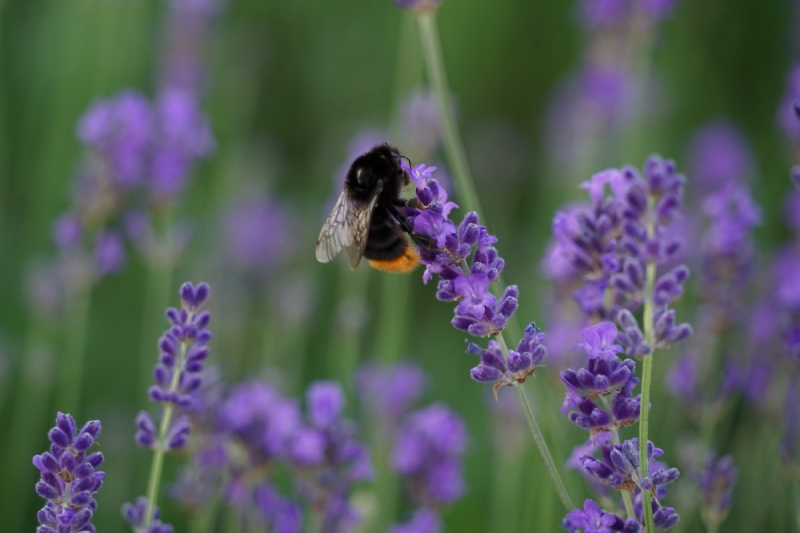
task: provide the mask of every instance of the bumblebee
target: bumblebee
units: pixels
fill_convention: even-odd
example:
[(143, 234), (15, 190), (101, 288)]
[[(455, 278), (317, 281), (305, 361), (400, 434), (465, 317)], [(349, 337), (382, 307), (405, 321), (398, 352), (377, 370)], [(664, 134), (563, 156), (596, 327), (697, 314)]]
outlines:
[(415, 199), (405, 200), (400, 197), (401, 189), (410, 183), (410, 177), (401, 165), (403, 157), (396, 148), (385, 143), (374, 147), (354, 160), (348, 171), (343, 190), (329, 215), (323, 224), (316, 243), (316, 259), (324, 263), (331, 261), (344, 248), (348, 255), (352, 270), (358, 266), (362, 257), (366, 257), (373, 268), (391, 272), (408, 272), (419, 266), (419, 254), (409, 244), (406, 234), (418, 245), (432, 250), (436, 244), (427, 236), (414, 232), (411, 223), (403, 213), (402, 208), (415, 205)]

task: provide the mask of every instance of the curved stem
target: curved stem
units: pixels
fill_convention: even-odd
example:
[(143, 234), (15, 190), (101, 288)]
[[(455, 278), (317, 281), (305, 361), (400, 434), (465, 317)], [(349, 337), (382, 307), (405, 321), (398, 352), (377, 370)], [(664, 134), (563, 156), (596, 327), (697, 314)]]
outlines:
[[(528, 423), (529, 429), (543, 459), (546, 467), (560, 499), (567, 511), (571, 511), (576, 508), (570, 497), (560, 476), (546, 442), (536, 420), (534, 413), (523, 390), (518, 383), (516, 389)], [(504, 357), (508, 360), (508, 348), (501, 332), (496, 337), (503, 353)]]
[(468, 165), (462, 139), (458, 130), (445, 71), (435, 17), (435, 12), (425, 12), (417, 14), (423, 51), (428, 75), (433, 88), (442, 128), (444, 148), (448, 161), (451, 166), (451, 173), (458, 188), (459, 198), (467, 210), (483, 214)]
[[(167, 445), (167, 436), (170, 429), (172, 417), (174, 413), (174, 404), (170, 403), (165, 405), (159, 429), (159, 433), (151, 466), (148, 484), (147, 497), (147, 506), (145, 516), (144, 525), (145, 529), (152, 524), (154, 513), (159, 491), (164, 457)], [(182, 341), (180, 352), (170, 386), (170, 391), (176, 390), (178, 386), (188, 345)]]

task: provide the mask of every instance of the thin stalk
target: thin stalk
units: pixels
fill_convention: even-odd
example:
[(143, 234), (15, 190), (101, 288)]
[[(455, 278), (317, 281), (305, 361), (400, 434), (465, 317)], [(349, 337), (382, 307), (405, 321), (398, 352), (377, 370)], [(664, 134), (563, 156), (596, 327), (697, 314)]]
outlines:
[[(623, 502), (627, 517), (632, 518), (636, 517), (633, 504), (630, 493), (626, 491), (621, 491)], [(618, 427), (612, 426), (610, 429), (612, 436), (612, 442), (615, 446), (621, 444)], [(601, 400), (606, 410), (610, 410), (609, 402), (606, 396), (601, 396)]]
[[(164, 457), (166, 451), (167, 439), (167, 435), (170, 429), (172, 417), (174, 412), (174, 404), (168, 403), (164, 408), (163, 414), (159, 429), (159, 434), (152, 462), (148, 484), (147, 497), (147, 506), (145, 516), (144, 525), (145, 529), (152, 524), (154, 513), (159, 491)], [(177, 389), (182, 371), (187, 348), (187, 344), (182, 341), (180, 352), (170, 386), (170, 392)]]
[[(526, 396), (524, 391), (521, 386), (515, 385), (516, 389), (528, 423), (529, 429), (543, 459), (546, 467), (560, 499), (567, 511), (572, 511), (575, 507), (559, 474), (546, 442), (536, 420), (535, 416)], [(501, 332), (496, 337), (505, 358), (508, 360), (508, 348)]]
[(61, 376), (56, 397), (59, 410), (79, 417), (78, 409), (82, 384), (87, 335), (91, 298), (91, 289), (87, 286), (76, 287), (71, 295), (69, 308), (67, 314), (65, 349)]
[(457, 126), (444, 66), (435, 16), (435, 12), (417, 13), (417, 18), (427, 73), (433, 88), (442, 127), (444, 150), (450, 166), (451, 174), (458, 188), (459, 200), (467, 210), (483, 214), (468, 165), (464, 145)]
[[(654, 308), (653, 293), (656, 271), (656, 266), (654, 262), (648, 262), (646, 269), (645, 297), (643, 315), (645, 341), (652, 347), (651, 353), (643, 357), (642, 385), (639, 436), (639, 454), (640, 468), (642, 477), (649, 476), (649, 463), (647, 455), (649, 408), (649, 402), (652, 378), (652, 371), (655, 348), (653, 316)], [(643, 513), (648, 533), (655, 532), (652, 509), (650, 503), (652, 494), (648, 491), (642, 491), (643, 501)], [(648, 223), (648, 235), (651, 236), (653, 232), (653, 224)]]

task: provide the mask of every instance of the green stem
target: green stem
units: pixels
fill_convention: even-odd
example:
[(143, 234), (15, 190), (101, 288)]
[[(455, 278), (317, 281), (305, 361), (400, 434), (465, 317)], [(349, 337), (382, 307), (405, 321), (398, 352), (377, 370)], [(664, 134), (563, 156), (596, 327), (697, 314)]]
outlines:
[[(174, 412), (174, 404), (168, 402), (164, 408), (162, 419), (160, 424), (158, 437), (151, 466), (148, 484), (147, 497), (147, 506), (145, 516), (144, 525), (145, 529), (152, 524), (154, 513), (159, 491), (164, 457), (167, 445), (167, 436), (170, 429), (172, 417)], [(182, 342), (179, 356), (176, 362), (175, 371), (172, 377), (170, 387), (170, 391), (177, 390), (181, 374), (182, 374), (184, 361), (187, 349), (187, 344)]]
[[(656, 271), (656, 263), (648, 262), (646, 269), (646, 277), (645, 296), (643, 316), (645, 341), (652, 347), (651, 353), (643, 357), (643, 361), (639, 437), (639, 456), (641, 476), (645, 477), (649, 475), (649, 463), (647, 455), (649, 410), (649, 404), (652, 376), (653, 359), (655, 350), (653, 315), (654, 310), (653, 293)], [(652, 494), (648, 491), (642, 491), (643, 499), (643, 512), (648, 533), (655, 532), (652, 509), (650, 503)], [(653, 233), (652, 222), (648, 227), (648, 237)]]
[(557, 469), (534, 415), (523, 389), (519, 384), (516, 388), (527, 419), (530, 431), (544, 461), (549, 474), (555, 486), (556, 491), (562, 503), (567, 510), (570, 511), (576, 508), (569, 495), (561, 479)]
[(58, 409), (71, 414), (75, 417), (79, 417), (79, 405), (82, 383), (91, 297), (91, 292), (89, 286), (79, 286), (72, 292), (67, 313), (65, 352), (62, 369), (62, 377), (59, 381), (58, 393), (56, 394)]
[(417, 17), (425, 62), (428, 75), (433, 88), (442, 127), (445, 154), (450, 164), (451, 174), (458, 188), (459, 200), (468, 211), (474, 211), (482, 215), (482, 211), (472, 177), (467, 162), (465, 149), (457, 126), (449, 88), (446, 77), (434, 12), (417, 13)]
[[(528, 423), (529, 429), (543, 459), (546, 467), (560, 499), (567, 511), (571, 511), (576, 508), (572, 501), (560, 476), (546, 442), (536, 420), (535, 416), (523, 389), (520, 384), (516, 384), (516, 389)], [(496, 337), (505, 358), (507, 361), (509, 356), (507, 345), (501, 332)]]

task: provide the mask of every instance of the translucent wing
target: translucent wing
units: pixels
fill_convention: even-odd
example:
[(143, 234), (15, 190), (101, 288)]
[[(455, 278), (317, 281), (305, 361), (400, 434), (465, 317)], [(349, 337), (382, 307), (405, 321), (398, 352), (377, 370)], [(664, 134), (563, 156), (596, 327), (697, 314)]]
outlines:
[(344, 190), (340, 196), (322, 227), (316, 243), (316, 259), (321, 262), (330, 262), (344, 247), (348, 254), (351, 268), (357, 268), (368, 238), (370, 218), (382, 189), (382, 183), (378, 183), (368, 202), (364, 203), (354, 200)]

